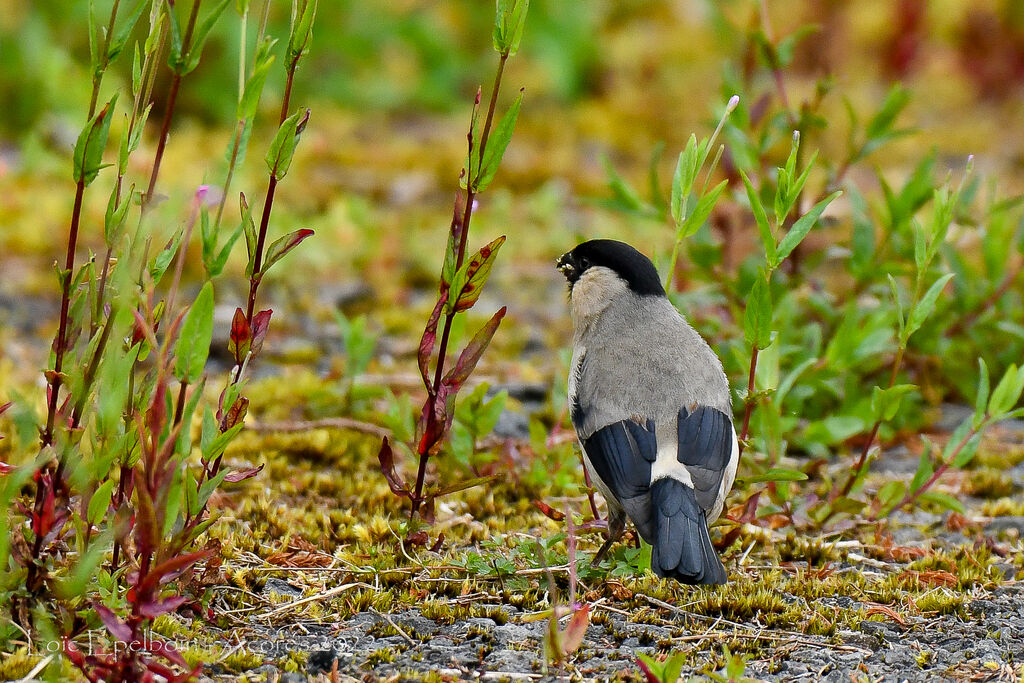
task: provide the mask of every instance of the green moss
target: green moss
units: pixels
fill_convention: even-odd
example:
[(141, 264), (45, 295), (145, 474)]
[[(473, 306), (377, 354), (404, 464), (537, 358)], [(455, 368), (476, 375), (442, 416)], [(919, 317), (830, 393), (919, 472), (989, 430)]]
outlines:
[(1011, 477), (1003, 470), (985, 468), (971, 471), (961, 490), (966, 494), (982, 498), (993, 499), (1009, 496), (1015, 492), (1016, 488)]

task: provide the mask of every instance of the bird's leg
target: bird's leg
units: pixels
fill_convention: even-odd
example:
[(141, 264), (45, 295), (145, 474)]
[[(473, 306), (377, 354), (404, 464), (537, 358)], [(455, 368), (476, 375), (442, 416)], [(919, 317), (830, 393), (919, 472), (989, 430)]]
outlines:
[(615, 510), (609, 509), (607, 522), (608, 524), (606, 540), (593, 559), (591, 563), (591, 567), (598, 567), (610, 548), (624, 533), (626, 524), (626, 516), (622, 510)]

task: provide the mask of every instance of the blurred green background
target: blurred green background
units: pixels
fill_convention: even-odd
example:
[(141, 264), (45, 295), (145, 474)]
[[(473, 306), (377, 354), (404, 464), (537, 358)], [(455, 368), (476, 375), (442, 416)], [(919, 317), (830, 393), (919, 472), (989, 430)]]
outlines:
[[(749, 75), (755, 96), (773, 97), (771, 78), (759, 68), (753, 38), (764, 8), (774, 41), (811, 25), (814, 31), (799, 43), (784, 79), (794, 107), (829, 83), (820, 111), (831, 123), (826, 133), (805, 138), (827, 158), (841, 158), (850, 126), (847, 111), (874, 112), (894, 82), (904, 82), (915, 96), (900, 122), (918, 130), (869, 158), (852, 179), (874, 187), (873, 167), (903, 178), (933, 146), (939, 153), (936, 175), (961, 168), (970, 153), (985, 176), (997, 179), (1003, 197), (1024, 190), (1024, 4), (1016, 0), (804, 0), (620, 0), (532, 0), (522, 51), (508, 66), (502, 101), (524, 86), (526, 99), (513, 140), (493, 188), (483, 198), (471, 241), (509, 234), (490, 295), (524, 302), (518, 320), (530, 323), (531, 281), (548, 284), (556, 278), (549, 261), (584, 235), (630, 238), (649, 252), (664, 251), (674, 237), (667, 226), (608, 211), (592, 200), (609, 197), (604, 157), (629, 181), (644, 188), (653, 149), (664, 142), (666, 153), (657, 164), (666, 185), (676, 156), (691, 133), (708, 134), (731, 92), (721, 84)], [(272, 234), (305, 226), (317, 230), (316, 248), (302, 250), (303, 262), (274, 274), (268, 294), (300, 307), (339, 283), (366, 282), (380, 307), (426, 304), (413, 294), (434, 280), (462, 159), (470, 106), (478, 85), (489, 89), (496, 61), (491, 45), (493, 3), (482, 0), (321, 0), (310, 55), (300, 68), (293, 103), (313, 109), (292, 173), (279, 189)], [(50, 263), (62, 253), (73, 191), (69, 160), (89, 94), (87, 2), (0, 2), (0, 296), (56, 299)], [(214, 30), (198, 69), (186, 78), (171, 134), (160, 190), (180, 209), (200, 182), (220, 182), (237, 96), (239, 21), (230, 8)], [(262, 157), (272, 133), (284, 80), (279, 60), (267, 83), (249, 155), (236, 186), (260, 203), (265, 182)], [(81, 249), (98, 248), (105, 194), (89, 192)], [(156, 104), (138, 163), (148, 164), (160, 120), (164, 84), (158, 83)], [(105, 82), (101, 100), (125, 86), (131, 59), (121, 59)], [(289, 2), (272, 4), (270, 34), (287, 35)], [(242, 258), (236, 253), (224, 279), (226, 288), (241, 287)], [(97, 17), (106, 17), (111, 0), (96, 0)], [(132, 167), (138, 181), (149, 173), (142, 165)], [(37, 368), (39, 348), (26, 351)]]

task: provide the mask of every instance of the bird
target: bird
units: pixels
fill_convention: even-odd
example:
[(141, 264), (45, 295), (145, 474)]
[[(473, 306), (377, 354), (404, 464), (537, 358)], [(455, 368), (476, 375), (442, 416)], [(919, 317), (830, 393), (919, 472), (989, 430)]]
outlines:
[(656, 575), (688, 584), (725, 584), (729, 576), (710, 539), (709, 524), (718, 518), (735, 479), (740, 448), (733, 424), (730, 387), (719, 357), (670, 302), (652, 261), (629, 244), (609, 239), (595, 239), (581, 243), (558, 259), (556, 265), (568, 281), (573, 337), (568, 386), (569, 414), (583, 451), (584, 464), (592, 482), (608, 503), (607, 539), (592, 562), (596, 567), (625, 530), (627, 517), (652, 549), (651, 567)]

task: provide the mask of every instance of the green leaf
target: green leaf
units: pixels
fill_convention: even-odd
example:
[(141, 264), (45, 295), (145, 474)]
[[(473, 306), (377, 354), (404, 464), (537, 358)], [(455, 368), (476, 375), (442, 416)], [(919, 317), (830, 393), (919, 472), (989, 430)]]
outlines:
[(891, 292), (896, 308), (897, 321), (898, 325), (898, 337), (903, 344), (906, 340), (905, 331), (906, 322), (904, 314), (903, 307), (898, 285), (892, 274), (887, 274)]
[(910, 491), (918, 491), (929, 479), (934, 473), (933, 459), (932, 458), (933, 448), (930, 441), (925, 440), (923, 449), (919, 458), (919, 462), (910, 486)]
[(249, 120), (255, 116), (268, 73), (275, 60), (275, 55), (271, 52), (277, 41), (267, 35), (258, 48), (252, 72), (244, 85), (243, 92), (236, 109), (236, 120)]
[(955, 456), (952, 462), (952, 466), (958, 468), (966, 467), (973, 459), (980, 445), (982, 434), (979, 432), (969, 439)]
[(936, 280), (922, 298), (914, 306), (910, 312), (906, 328), (904, 331), (905, 340), (915, 333), (932, 313), (935, 307), (937, 299), (942, 290), (949, 281), (954, 277), (954, 273), (947, 273)]
[(196, 28), (189, 46), (187, 58), (182, 66), (176, 71), (181, 75), (188, 74), (198, 66), (207, 37), (220, 16), (229, 5), (231, 0), (221, 0), (220, 4), (216, 6)]
[(306, 0), (303, 10), (297, 21), (291, 27), (287, 55), (289, 64), (300, 58), (303, 52), (308, 48), (317, 9), (317, 0)]
[(806, 474), (797, 470), (781, 468), (771, 468), (765, 472), (745, 477), (736, 478), (738, 482), (747, 484), (771, 482), (803, 481), (809, 479)]
[(118, 31), (114, 33), (109, 44), (108, 51), (106, 57), (107, 64), (114, 62), (121, 53), (144, 10), (150, 3), (149, 0), (140, 0), (126, 21)]
[(505, 242), (505, 236), (501, 236), (483, 247), (463, 263), (453, 277), (448, 298), (445, 305), (449, 313), (466, 310), (474, 305), (479, 298), (483, 287), (488, 278), (498, 251)]
[(102, 520), (106, 513), (111, 500), (112, 494), (116, 481), (112, 479), (106, 479), (97, 489), (94, 493), (89, 502), (87, 512), (87, 521), (92, 525), (96, 525)]
[(775, 258), (769, 261), (772, 269), (776, 268), (799, 244), (806, 236), (813, 227), (829, 204), (842, 194), (842, 191), (836, 191), (818, 203), (806, 214), (798, 219), (779, 243)]
[(307, 108), (304, 112), (300, 111), (287, 118), (280, 126), (272, 142), (265, 159), (266, 164), (271, 174), (279, 180), (284, 178), (287, 173), (303, 128), (309, 116), (309, 111)]
[(900, 113), (907, 105), (912, 97), (909, 92), (902, 84), (897, 83), (889, 91), (879, 110), (867, 125), (865, 132), (867, 140), (875, 140), (890, 134), (893, 124)]
[(180, 22), (174, 8), (172, 0), (165, 0), (166, 12), (169, 17), (171, 44), (168, 57), (168, 66), (175, 72), (182, 68), (184, 59), (182, 39)]
[(116, 93), (107, 104), (88, 122), (79, 135), (74, 149), (73, 162), (73, 177), (76, 183), (82, 182), (87, 186), (93, 181), (104, 166), (102, 162), (102, 157), (107, 141), (110, 126), (117, 98)]
[(681, 228), (681, 233), (683, 237), (688, 237), (696, 233), (704, 224), (713, 210), (722, 192), (728, 184), (728, 180), (723, 180), (703, 196), (698, 202), (692, 213), (686, 217), (685, 221)]
[(744, 333), (747, 343), (758, 349), (763, 349), (771, 343), (770, 337), (773, 308), (770, 290), (763, 270), (756, 279), (747, 298), (744, 316)]
[(216, 256), (211, 260), (207, 266), (207, 271), (209, 278), (215, 278), (221, 274), (234, 245), (243, 233), (243, 228), (240, 224), (230, 236)]
[(879, 506), (880, 511), (884, 511), (888, 508), (895, 504), (906, 495), (906, 485), (903, 481), (897, 480), (893, 480), (885, 483), (879, 490), (875, 497), (876, 502)]
[(182, 326), (175, 351), (175, 375), (179, 380), (195, 383), (202, 374), (209, 352), (213, 328), (214, 297), (212, 283), (206, 282), (189, 311)]
[(978, 385), (976, 393), (975, 410), (973, 420), (973, 424), (974, 428), (978, 428), (985, 418), (987, 411), (988, 402), (990, 393), (990, 380), (987, 366), (983, 358), (978, 356), (979, 374)]
[(740, 169), (740, 174), (745, 186), (749, 202), (760, 233), (768, 264), (778, 263), (776, 242), (764, 208), (759, 195), (744, 171)]
[(493, 47), (500, 54), (513, 55), (518, 52), (523, 34), (529, 4), (529, 0), (497, 0), (495, 24), (493, 34)]
[(247, 277), (251, 277), (254, 273), (256, 251), (258, 238), (251, 210), (245, 197), (244, 193), (240, 193), (240, 197), (239, 202), (240, 206), (241, 224), (245, 237), (248, 257), (248, 262), (245, 273)]
[(930, 502), (938, 505), (943, 508), (957, 512), (961, 514), (965, 512), (965, 507), (959, 500), (947, 494), (936, 491), (925, 491), (918, 496), (918, 500), (924, 502)]
[(884, 390), (877, 386), (874, 387), (871, 402), (871, 410), (875, 419), (889, 421), (893, 419), (898, 411), (902, 398), (916, 389), (916, 385), (910, 384), (899, 384)]
[(1017, 364), (1011, 364), (1007, 369), (992, 393), (989, 402), (988, 412), (991, 417), (998, 418), (1013, 408), (1017, 403), (1024, 388), (1024, 365), (1018, 370)]
[(520, 90), (519, 94), (499, 122), (487, 141), (479, 171), (473, 183), (475, 192), (483, 192), (491, 183), (511, 139), (524, 96), (524, 91)]

